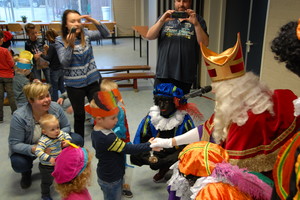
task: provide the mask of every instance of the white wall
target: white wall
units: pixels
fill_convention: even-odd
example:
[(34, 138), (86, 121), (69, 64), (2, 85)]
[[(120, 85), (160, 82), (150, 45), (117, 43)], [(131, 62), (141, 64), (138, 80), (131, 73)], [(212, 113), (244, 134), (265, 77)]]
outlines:
[[(153, 40), (150, 40), (149, 43), (149, 66), (151, 66), (151, 71), (155, 72), (156, 70), (157, 52), (157, 39)], [(148, 14), (149, 12), (148, 19), (148, 24), (149, 28), (154, 25), (156, 21), (158, 16), (157, 15), (157, 10), (156, 12), (157, 5), (157, 1), (151, 0), (149, 0), (148, 3)]]
[(114, 18), (117, 23), (117, 30), (118, 36), (131, 36), (133, 35), (133, 31), (131, 27), (137, 25), (141, 25), (141, 17), (142, 13), (141, 4), (141, 0), (125, 0), (127, 1), (121, 0), (113, 0), (114, 16)]
[[(222, 43), (223, 45), (223, 34), (224, 30), (225, 14), (226, 0), (217, 0), (209, 1), (211, 0), (206, 0), (204, 3), (204, 10), (203, 17), (206, 22), (207, 26), (207, 31), (209, 35), (210, 40), (209, 43), (209, 49), (210, 49), (215, 52), (220, 52), (223, 48)], [(208, 75), (206, 67), (202, 60), (200, 71), (200, 86), (210, 85), (211, 81), (210, 77)]]

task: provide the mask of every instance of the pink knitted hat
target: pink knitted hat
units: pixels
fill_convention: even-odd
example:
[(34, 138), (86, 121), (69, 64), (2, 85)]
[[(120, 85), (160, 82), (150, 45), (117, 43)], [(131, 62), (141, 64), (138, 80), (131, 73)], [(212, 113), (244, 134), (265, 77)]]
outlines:
[(69, 182), (79, 175), (85, 168), (87, 164), (88, 160), (88, 154), (85, 148), (75, 148), (70, 146), (64, 149), (63, 149), (59, 156), (57, 157), (55, 161), (56, 161), (53, 173), (52, 174), (56, 183), (60, 184)]

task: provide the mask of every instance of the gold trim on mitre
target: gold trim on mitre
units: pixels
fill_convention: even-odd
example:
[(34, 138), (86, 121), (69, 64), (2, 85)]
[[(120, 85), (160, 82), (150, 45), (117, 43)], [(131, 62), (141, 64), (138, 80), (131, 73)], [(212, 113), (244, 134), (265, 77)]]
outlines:
[(200, 45), (205, 64), (207, 67), (208, 73), (212, 81), (213, 82), (230, 79), (234, 78), (239, 77), (245, 74), (245, 70), (243, 58), (242, 48), (240, 39), (240, 35), (238, 32), (237, 37), (237, 41), (234, 47), (230, 48), (226, 50), (220, 54), (218, 54), (210, 50), (204, 45), (201, 43)]

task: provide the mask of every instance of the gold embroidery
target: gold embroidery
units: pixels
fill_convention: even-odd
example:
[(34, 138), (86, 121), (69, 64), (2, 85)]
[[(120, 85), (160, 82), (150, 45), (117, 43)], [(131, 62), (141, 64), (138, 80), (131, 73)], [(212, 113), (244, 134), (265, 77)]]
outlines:
[(268, 171), (272, 170), (274, 166), (275, 162), (277, 158), (278, 153), (280, 149), (277, 149), (277, 150), (267, 155), (258, 155), (254, 157), (250, 158), (242, 159), (230, 159), (229, 161), (231, 164), (239, 166), (241, 168), (246, 168), (251, 171), (261, 172)]

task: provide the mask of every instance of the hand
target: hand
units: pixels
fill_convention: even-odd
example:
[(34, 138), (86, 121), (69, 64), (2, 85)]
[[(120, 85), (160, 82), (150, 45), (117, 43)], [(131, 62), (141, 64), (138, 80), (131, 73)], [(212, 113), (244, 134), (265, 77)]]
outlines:
[(45, 153), (49, 155), (51, 152), (51, 148), (47, 148), (44, 150), (44, 154)]
[(54, 166), (55, 164), (55, 158), (51, 157), (49, 162)]
[(33, 145), (31, 148), (32, 153), (34, 154), (36, 149), (37, 145)]
[(185, 11), (187, 12), (189, 16), (190, 17), (186, 19), (195, 26), (198, 24), (199, 24), (199, 22), (196, 16), (196, 14), (194, 10), (188, 9)]
[(49, 48), (50, 47), (46, 44), (42, 47), (45, 49), (43, 50), (47, 52)]
[(66, 45), (67, 47), (71, 47), (74, 48), (75, 44), (76, 36), (77, 35), (73, 33), (69, 33), (66, 38)]
[(39, 59), (41, 54), (43, 53), (41, 52), (34, 54), (33, 56), (35, 60)]
[(164, 149), (161, 147), (154, 147), (156, 148), (152, 148), (152, 151), (154, 151), (158, 152)]
[(150, 147), (153, 148), (161, 147), (162, 148), (170, 148), (174, 147), (172, 145), (172, 138), (165, 139), (161, 138), (155, 138), (151, 143)]
[(100, 23), (95, 19), (93, 18), (89, 15), (81, 15), (80, 18), (83, 19), (83, 18), (87, 20), (86, 21), (93, 23), (98, 23), (96, 24)]
[(70, 140), (63, 140), (61, 143), (61, 147), (64, 148), (68, 146), (69, 146), (69, 144)]
[(167, 10), (161, 17), (159, 20), (159, 21), (164, 23), (171, 20), (174, 20), (174, 18), (170, 18), (171, 14), (176, 11), (174, 10)]
[(63, 98), (59, 98), (57, 101), (58, 104), (62, 105), (64, 101), (64, 99)]

